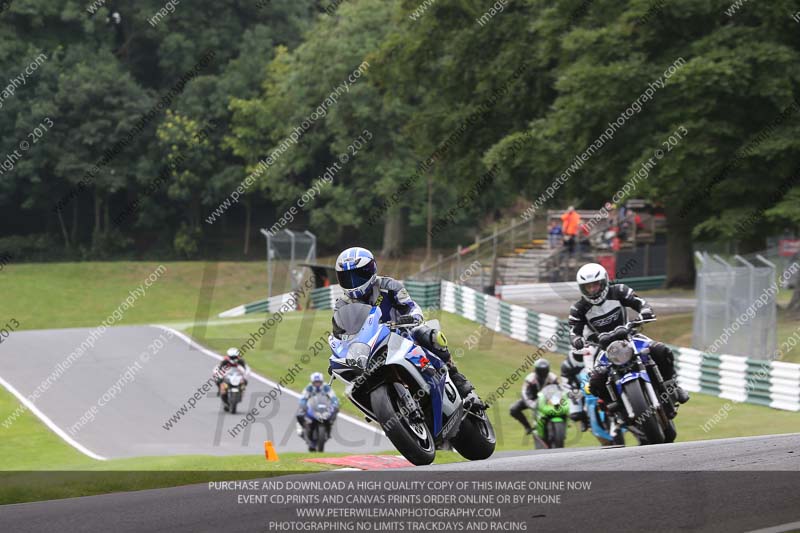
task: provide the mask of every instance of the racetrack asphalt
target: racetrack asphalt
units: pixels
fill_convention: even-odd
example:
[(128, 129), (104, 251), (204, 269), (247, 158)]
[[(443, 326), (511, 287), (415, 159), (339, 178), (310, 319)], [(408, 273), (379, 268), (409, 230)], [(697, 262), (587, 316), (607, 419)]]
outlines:
[[(92, 346), (44, 389), (32, 405), (33, 412), (66, 441), (84, 453), (97, 459), (190, 454), (222, 455), (263, 453), (265, 440), (272, 440), (277, 451), (307, 451), (306, 443), (295, 433), (298, 393), (285, 388), (280, 389), (268, 403), (262, 399), (274, 390), (283, 373), (270, 379), (252, 373), (238, 415), (224, 413), (213, 387), (190, 409), (188, 401), (209, 379), (220, 356), (194, 342), (181, 332), (161, 326), (123, 326), (108, 328)], [(0, 360), (14, 361), (0, 369), (0, 383), (30, 404), (27, 398), (90, 335), (90, 328), (14, 332), (14, 337), (0, 346)], [(379, 429), (345, 415), (339, 415), (326, 450), (332, 452), (370, 452), (390, 450), (392, 446)], [(241, 426), (239, 432), (229, 432), (245, 418), (243, 412), (253, 408), (259, 409), (255, 423)], [(187, 412), (167, 430), (165, 426), (183, 405)], [(302, 387), (306, 376), (304, 372), (290, 387)]]
[[(792, 434), (679, 443), (642, 447), (545, 451), (473, 462), (431, 466), (391, 472), (327, 472), (277, 478), (285, 483), (396, 480), (419, 483), (482, 482), (498, 480), (553, 482), (579, 480), (592, 485), (585, 490), (563, 491), (561, 503), (527, 502), (495, 506), (504, 514), (485, 530), (503, 531), (502, 524), (523, 524), (526, 531), (750, 531), (766, 528), (773, 533), (796, 530), (800, 520), (800, 434)], [(370, 529), (344, 526), (346, 519), (330, 519), (326, 530), (322, 519), (297, 518), (300, 507), (332, 508), (328, 505), (274, 504), (241, 500), (248, 494), (288, 494), (283, 490), (214, 490), (207, 484), (12, 505), (0, 506), (0, 531), (105, 531), (112, 529), (117, 533), (152, 531), (194, 532), (201, 531), (345, 531), (373, 530), (386, 520), (349, 519), (349, 524), (371, 522)], [(406, 527), (401, 531), (469, 531), (453, 527), (467, 519), (436, 520), (419, 520), (419, 529)], [(412, 494), (416, 490), (380, 488), (356, 492), (369, 495)], [(415, 513), (422, 507), (437, 509), (475, 507), (466, 504), (411, 506)], [(367, 508), (376, 506), (336, 504), (332, 510)], [(424, 487), (422, 498), (436, 491)], [(315, 492), (311, 488), (300, 491), (305, 495)]]

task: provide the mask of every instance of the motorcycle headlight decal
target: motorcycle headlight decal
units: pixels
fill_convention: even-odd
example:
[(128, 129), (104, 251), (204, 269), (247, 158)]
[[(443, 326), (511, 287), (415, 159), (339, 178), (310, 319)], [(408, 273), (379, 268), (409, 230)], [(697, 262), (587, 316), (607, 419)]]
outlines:
[(631, 343), (625, 340), (619, 340), (611, 343), (606, 350), (608, 359), (615, 365), (623, 365), (628, 363), (633, 358), (634, 352)]
[(357, 342), (351, 344), (348, 350), (346, 362), (351, 366), (356, 366), (362, 369), (366, 368), (367, 361), (371, 352), (370, 346), (365, 343)]

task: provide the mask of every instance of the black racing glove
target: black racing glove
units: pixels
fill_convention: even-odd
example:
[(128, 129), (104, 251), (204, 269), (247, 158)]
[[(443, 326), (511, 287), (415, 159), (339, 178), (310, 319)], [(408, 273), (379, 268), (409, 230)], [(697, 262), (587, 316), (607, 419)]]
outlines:
[(575, 350), (579, 350), (583, 349), (585, 345), (584, 339), (585, 338), (576, 336), (572, 340), (572, 345)]
[(624, 326), (618, 326), (610, 332), (599, 333), (599, 342), (601, 346), (606, 347), (615, 340), (619, 340), (625, 338), (629, 333), (628, 329)]
[(403, 315), (398, 317), (395, 323), (399, 325), (411, 325), (411, 324), (415, 325), (421, 322), (420, 318), (416, 315)]
[(643, 308), (640, 312), (640, 319), (643, 320), (651, 320), (656, 318), (654, 312), (649, 308)]

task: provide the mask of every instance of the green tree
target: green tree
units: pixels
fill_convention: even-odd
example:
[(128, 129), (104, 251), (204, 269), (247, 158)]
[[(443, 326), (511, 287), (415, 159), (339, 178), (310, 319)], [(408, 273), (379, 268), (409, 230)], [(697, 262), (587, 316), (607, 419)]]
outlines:
[[(710, 229), (709, 218), (730, 216), (740, 206), (767, 201), (797, 160), (796, 116), (773, 130), (769, 125), (792, 103), (800, 77), (795, 26), (788, 16), (792, 2), (752, 3), (733, 18), (725, 16), (726, 1), (693, 2), (687, 0), (670, 3), (647, 21), (642, 20), (653, 6), (645, 0), (624, 3), (596, 0), (577, 22), (569, 16), (579, 2), (528, 2), (541, 15), (531, 24), (535, 32), (551, 36), (558, 60), (551, 70), (557, 95), (551, 109), (541, 117), (532, 117), (531, 131), (537, 148), (508, 170), (524, 169), (534, 190), (542, 191), (626, 109), (680, 57), (685, 60), (657, 93), (563, 186), (555, 200), (576, 197), (586, 206), (598, 207), (613, 196), (672, 133), (682, 127), (689, 131), (685, 139), (661, 159), (645, 181), (637, 184), (636, 195), (665, 203), (668, 227), (668, 281), (673, 284), (688, 284), (693, 280), (692, 231)], [(770, 128), (769, 140), (756, 141), (763, 129)]]

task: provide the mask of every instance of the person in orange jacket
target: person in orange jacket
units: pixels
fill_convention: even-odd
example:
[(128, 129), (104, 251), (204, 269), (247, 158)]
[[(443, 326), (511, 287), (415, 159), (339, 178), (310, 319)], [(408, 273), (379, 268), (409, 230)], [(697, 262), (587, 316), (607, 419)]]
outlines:
[(563, 239), (564, 245), (567, 249), (570, 256), (574, 254), (575, 244), (580, 223), (580, 215), (575, 210), (573, 206), (569, 206), (566, 213), (561, 216)]

